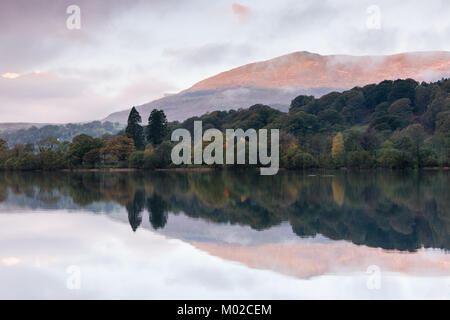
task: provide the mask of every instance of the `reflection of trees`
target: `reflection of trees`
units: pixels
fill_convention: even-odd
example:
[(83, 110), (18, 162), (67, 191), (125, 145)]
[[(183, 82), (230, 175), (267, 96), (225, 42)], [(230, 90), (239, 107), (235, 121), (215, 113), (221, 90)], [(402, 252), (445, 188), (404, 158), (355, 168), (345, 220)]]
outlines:
[(145, 193), (143, 190), (139, 190), (135, 192), (135, 193), (133, 201), (126, 205), (126, 209), (128, 213), (128, 219), (130, 224), (133, 231), (136, 231), (137, 229), (140, 225), (142, 221), (142, 214), (144, 209), (145, 201)]
[(332, 184), (333, 198), (336, 203), (340, 206), (342, 206), (344, 202), (345, 196), (345, 186), (343, 182), (342, 181), (342, 176), (336, 176), (332, 178)]
[(132, 229), (136, 230), (141, 223), (144, 209), (148, 210), (150, 223), (154, 229), (164, 228), (168, 220), (168, 212), (175, 214), (182, 212), (188, 216), (202, 219), (215, 223), (225, 223), (246, 225), (258, 230), (266, 229), (286, 221), (291, 224), (294, 232), (302, 237), (322, 234), (332, 239), (344, 239), (359, 244), (390, 249), (413, 250), (423, 246), (450, 249), (450, 198), (447, 193), (450, 182), (450, 172), (335, 172), (330, 175), (320, 175), (310, 176), (304, 173), (283, 171), (274, 176), (260, 176), (258, 171), (250, 169), (245, 171), (183, 172), (128, 172), (26, 173), (0, 173), (0, 201), (5, 200), (9, 191), (34, 199), (38, 203), (50, 203), (63, 208), (62, 196), (69, 197), (79, 206), (83, 207), (96, 202), (114, 202), (126, 207)]
[(160, 228), (164, 228), (168, 220), (168, 216), (167, 205), (163, 198), (159, 196), (155, 193), (152, 197), (147, 198), (146, 208), (149, 213), (149, 221), (152, 226), (155, 230)]
[(81, 175), (69, 175), (69, 181), (68, 190), (74, 202), (81, 206), (85, 206), (95, 202), (100, 201), (104, 198), (104, 196), (101, 191), (101, 182), (97, 179), (95, 174), (91, 172)]
[(8, 197), (8, 189), (6, 185), (1, 184), (1, 181), (0, 183), (0, 203), (5, 201)]
[[(412, 250), (417, 248), (417, 242), (416, 235), (410, 228), (411, 221), (408, 220), (409, 211), (403, 207), (386, 203), (379, 207), (375, 208), (375, 217), (371, 217), (366, 208), (340, 206), (334, 203), (325, 203), (321, 205), (309, 206), (307, 202), (299, 203), (295, 214), (291, 217), (290, 221), (294, 232), (300, 236), (310, 236), (318, 234), (322, 234), (334, 240), (350, 240), (357, 244), (361, 244), (389, 249)], [(396, 220), (400, 220), (400, 226), (404, 227), (404, 230), (394, 229), (398, 225)]]

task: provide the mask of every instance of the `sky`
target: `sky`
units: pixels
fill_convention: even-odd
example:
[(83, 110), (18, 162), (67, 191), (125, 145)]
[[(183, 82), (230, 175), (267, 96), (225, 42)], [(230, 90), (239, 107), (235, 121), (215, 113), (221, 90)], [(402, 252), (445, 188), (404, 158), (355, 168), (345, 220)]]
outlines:
[[(377, 1), (331, 0), (254, 0), (227, 1), (223, 0), (34, 0), (0, 0), (0, 122), (29, 122), (56, 123), (79, 122), (103, 119), (112, 112), (127, 109), (188, 88), (202, 79), (244, 64), (269, 59), (296, 51), (307, 51), (322, 54), (376, 55), (415, 51), (450, 50), (450, 0)], [(70, 10), (74, 4), (80, 12)]]

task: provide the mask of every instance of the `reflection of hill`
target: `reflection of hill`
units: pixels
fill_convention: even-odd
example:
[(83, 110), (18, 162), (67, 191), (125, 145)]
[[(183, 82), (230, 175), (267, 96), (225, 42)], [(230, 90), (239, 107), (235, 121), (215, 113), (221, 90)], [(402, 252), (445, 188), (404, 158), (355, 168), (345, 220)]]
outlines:
[(313, 236), (319, 234), (334, 240), (348, 240), (354, 243), (383, 248), (413, 251), (421, 247), (450, 249), (450, 200), (448, 196), (449, 172), (396, 173), (392, 172), (335, 172), (334, 176), (322, 175), (310, 176), (302, 173), (282, 172), (272, 177), (264, 177), (255, 172), (220, 171), (216, 172), (156, 172), (148, 173), (136, 172), (94, 173), (8, 173), (0, 174), (0, 201), (6, 201), (10, 192), (28, 199), (28, 203), (33, 202), (33, 207), (48, 206), (67, 209), (67, 198), (72, 199), (74, 205), (82, 208), (101, 203), (114, 203), (126, 208), (132, 229), (136, 230), (142, 222), (144, 211), (150, 212), (147, 219), (154, 229), (163, 228), (170, 219), (169, 212), (176, 215), (182, 212), (192, 218), (197, 218), (213, 223), (248, 226), (256, 230), (268, 229), (287, 221), (299, 237)]
[(406, 273), (433, 274), (449, 275), (450, 265), (450, 256), (436, 252), (434, 255), (424, 250), (411, 254), (404, 254), (400, 252), (389, 252), (373, 248), (358, 246), (343, 242), (323, 243), (267, 244), (252, 246), (243, 246), (209, 243), (194, 243), (193, 245), (203, 251), (226, 260), (240, 262), (252, 268), (273, 270), (284, 274), (302, 278), (307, 278), (326, 274), (358, 270), (365, 271), (368, 266), (375, 264), (385, 271)]

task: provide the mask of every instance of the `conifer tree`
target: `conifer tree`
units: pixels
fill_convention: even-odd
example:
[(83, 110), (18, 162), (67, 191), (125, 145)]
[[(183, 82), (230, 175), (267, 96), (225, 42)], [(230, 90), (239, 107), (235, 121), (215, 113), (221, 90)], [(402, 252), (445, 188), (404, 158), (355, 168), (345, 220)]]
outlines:
[(147, 140), (153, 144), (157, 145), (161, 144), (166, 133), (167, 127), (167, 119), (165, 114), (163, 110), (153, 109), (150, 115), (148, 120), (147, 135)]
[(125, 131), (127, 136), (132, 139), (133, 139), (136, 149), (137, 150), (144, 150), (145, 146), (144, 140), (143, 129), (141, 125), (142, 119), (139, 113), (136, 109), (137, 108), (133, 107), (130, 112), (128, 119), (128, 124)]

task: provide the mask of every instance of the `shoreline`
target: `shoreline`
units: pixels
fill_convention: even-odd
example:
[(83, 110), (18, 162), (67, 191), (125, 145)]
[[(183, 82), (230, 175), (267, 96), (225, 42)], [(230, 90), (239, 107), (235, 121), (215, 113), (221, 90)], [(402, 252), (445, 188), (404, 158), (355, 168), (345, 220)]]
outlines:
[[(170, 172), (207, 172), (221, 170), (242, 171), (244, 168), (241, 169), (231, 168), (203, 167), (196, 167), (194, 168), (160, 168), (152, 169), (130, 168), (82, 168), (66, 169), (44, 170), (39, 169), (37, 170), (10, 170), (0, 169), (0, 172), (76, 172), (126, 172), (147, 171)], [(297, 169), (293, 169), (279, 168), (280, 171), (315, 171), (319, 170), (326, 171), (377, 171), (381, 170), (390, 171), (416, 171), (414, 170), (423, 171), (449, 171), (450, 167), (435, 167), (411, 168), (385, 168), (381, 167), (375, 168), (351, 168), (343, 167), (341, 168), (319, 168)], [(258, 170), (261, 168), (245, 168), (247, 170)]]

